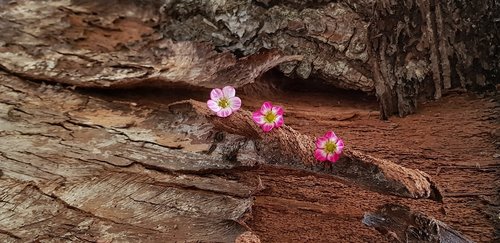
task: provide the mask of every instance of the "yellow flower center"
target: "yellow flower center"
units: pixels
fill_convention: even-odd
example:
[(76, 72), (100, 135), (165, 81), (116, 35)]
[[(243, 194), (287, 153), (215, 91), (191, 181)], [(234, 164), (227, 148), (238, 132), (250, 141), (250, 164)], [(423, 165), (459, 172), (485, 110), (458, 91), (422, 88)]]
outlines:
[(225, 98), (223, 98), (219, 100), (218, 103), (219, 107), (223, 108), (227, 108), (229, 105), (229, 101)]
[(271, 123), (275, 121), (276, 117), (276, 115), (272, 112), (271, 111), (267, 113), (264, 118), (268, 123)]
[(334, 153), (337, 147), (338, 146), (334, 143), (330, 141), (328, 141), (325, 146), (325, 151), (329, 153)]

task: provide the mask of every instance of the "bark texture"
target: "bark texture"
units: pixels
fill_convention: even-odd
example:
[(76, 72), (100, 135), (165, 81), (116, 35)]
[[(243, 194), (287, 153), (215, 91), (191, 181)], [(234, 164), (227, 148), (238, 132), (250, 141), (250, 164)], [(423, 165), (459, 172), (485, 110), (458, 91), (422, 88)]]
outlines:
[(450, 89), (493, 89), (498, 82), (500, 66), (498, 16), (500, 12), (500, 4), (496, 1), (483, 0), (474, 2), (434, 0), (377, 1), (363, 0), (331, 1), (248, 1), (244, 0), (228, 1), (193, 0), (189, 1), (167, 1), (162, 8), (164, 15), (161, 25), (165, 34), (176, 40), (186, 40), (207, 41), (213, 43), (218, 50), (228, 50), (241, 56), (251, 55), (261, 49), (277, 48), (290, 55), (304, 55), (304, 60), (280, 65), (280, 69), (283, 73), (306, 79), (310, 77), (341, 88), (376, 93), (380, 103), (382, 119), (395, 114), (402, 116), (416, 112), (418, 98), (438, 99)]
[(438, 220), (429, 217), (421, 213), (410, 210), (410, 208), (404, 206), (393, 204), (389, 204), (382, 206), (374, 213), (366, 213), (362, 223), (375, 228), (382, 233), (386, 235), (391, 242), (424, 242), (447, 243), (471, 243), (474, 242), (454, 230), (444, 223)]
[(179, 139), (179, 135), (168, 130), (162, 131), (167, 125), (161, 122), (164, 118), (176, 122), (185, 118), (159, 117), (153, 114), (162, 112), (142, 109), (126, 104), (116, 104), (79, 95), (53, 87), (30, 84), (2, 73), (0, 89), (0, 170), (2, 174), (0, 180), (0, 229), (0, 238), (2, 242), (54, 239), (77, 241), (115, 240), (119, 241), (156, 242), (167, 239), (179, 241), (213, 241), (234, 242), (236, 238), (247, 230), (243, 221), (250, 212), (253, 201), (251, 196), (260, 189), (258, 178), (232, 179), (217, 175), (215, 171), (222, 171), (238, 167), (235, 163), (191, 151), (205, 150), (205, 145), (194, 142), (188, 147), (188, 138)]
[(455, 1), (433, 0), (408, 0), (406, 1), (382, 1), (374, 5), (374, 10), (371, 18), (373, 22), (369, 29), (370, 34), (372, 58), (372, 69), (376, 92), (379, 99), (383, 118), (397, 113), (401, 116), (416, 112), (418, 98), (439, 99), (450, 89), (475, 90), (494, 89), (494, 85), (498, 83), (500, 64), (500, 50), (498, 44), (500, 40), (498, 21), (497, 17), (500, 13), (500, 4), (496, 1)]
[(113, 103), (74, 93), (56, 86), (30, 84), (1, 72), (0, 99), (0, 166), (1, 176), (0, 185), (2, 201), (0, 211), (4, 217), (0, 221), (2, 241), (55, 239), (79, 241), (113, 240), (152, 242), (164, 239), (232, 242), (242, 235), (249, 236), (244, 221), (251, 211), (252, 195), (263, 187), (256, 177), (233, 178), (224, 176), (225, 171), (266, 163), (333, 175), (372, 190), (405, 197), (438, 199), (439, 193), (428, 175), (423, 172), (402, 167), (386, 160), (377, 159), (346, 148), (345, 157), (334, 168), (313, 162), (313, 139), (286, 126), (272, 134), (263, 134), (250, 119), (248, 110), (235, 114), (226, 121), (208, 114), (202, 103), (194, 101), (175, 103), (163, 109), (149, 109), (129, 103)]
[[(441, 5), (423, 3), (409, 7), (407, 0), (397, 12), (383, 12), (395, 8), (393, 2), (348, 1), (340, 3), (327, 1), (105, 1), (67, 0), (45, 1), (21, 0), (0, 2), (0, 94), (0, 240), (7, 242), (35, 240), (156, 242), (161, 240), (186, 241), (259, 242), (258, 238), (246, 225), (253, 203), (253, 196), (264, 187), (256, 174), (245, 174), (248, 168), (264, 164), (335, 176), (340, 187), (347, 185), (401, 197), (441, 200), (441, 192), (427, 173), (405, 167), (393, 161), (377, 158), (348, 147), (342, 159), (334, 166), (314, 161), (314, 139), (287, 126), (265, 135), (251, 120), (249, 112), (244, 109), (224, 121), (208, 113), (204, 103), (188, 100), (167, 105), (159, 104), (154, 108), (142, 107), (130, 102), (111, 102), (76, 93), (73, 87), (108, 88), (128, 88), (136, 86), (165, 86), (171, 88), (205, 89), (230, 84), (236, 87), (245, 87), (266, 71), (279, 65), (283, 72), (306, 79), (312, 77), (342, 88), (378, 93), (383, 108), (382, 117), (390, 115), (395, 106), (401, 115), (416, 106), (416, 102), (404, 103), (414, 99), (429, 80), (441, 80), (431, 87), (436, 91), (454, 87), (447, 79), (445, 66), (459, 64), (445, 61), (442, 56), (452, 55), (440, 46), (425, 46), (407, 53), (419, 52), (416, 65), (403, 70), (424, 77), (408, 90), (404, 79), (398, 79), (399, 51), (401, 41), (389, 29), (393, 15), (405, 16), (407, 9), (437, 13), (423, 18), (430, 23), (439, 22)], [(420, 30), (424, 33), (447, 29), (430, 24)], [(422, 37), (430, 43), (441, 38), (436, 34)], [(425, 57), (430, 57), (430, 63), (420, 63)]]
[(83, 7), (72, 5), (70, 0), (44, 1), (33, 1), (27, 0), (9, 4), (0, 4), (0, 30), (2, 34), (0, 41), (0, 67), (9, 72), (30, 79), (56, 82), (81, 87), (119, 88), (135, 86), (184, 86), (198, 88), (212, 88), (230, 84), (237, 87), (254, 82), (256, 78), (266, 71), (283, 62), (302, 59), (300, 56), (285, 56), (274, 50), (263, 51), (240, 59), (228, 52), (216, 53), (210, 44), (189, 42), (173, 42), (170, 38), (165, 38), (153, 28), (154, 21), (160, 15), (155, 11), (151, 11), (132, 4), (109, 9), (95, 16), (91, 6)]
[[(229, 1), (207, 0), (173, 1), (140, 1), (118, 0), (111, 1), (59, 0), (48, 3), (41, 1), (18, 1), (14, 4), (3, 4), (0, 25), (2, 32), (0, 59), (3, 69), (34, 79), (55, 81), (83, 87), (127, 87), (135, 85), (179, 85), (210, 88), (227, 84), (239, 87), (251, 83), (262, 73), (276, 66), (285, 74), (346, 89), (359, 90), (378, 95), (382, 119), (397, 113), (402, 116), (415, 112), (419, 98), (439, 98), (450, 89), (491, 89), (498, 82), (500, 29), (496, 17), (500, 12), (500, 5), (495, 1), (472, 2), (433, 0), (382, 1), (353, 0), (347, 1)], [(55, 43), (51, 33), (60, 35)], [(22, 14), (28, 5), (32, 11)], [(97, 18), (93, 13), (100, 13)]]

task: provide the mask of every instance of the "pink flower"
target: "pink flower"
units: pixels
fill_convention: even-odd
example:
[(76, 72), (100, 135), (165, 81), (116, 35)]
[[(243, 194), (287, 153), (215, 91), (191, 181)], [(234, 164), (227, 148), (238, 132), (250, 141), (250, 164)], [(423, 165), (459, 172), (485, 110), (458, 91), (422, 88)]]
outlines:
[(284, 123), (283, 115), (284, 113), (283, 108), (279, 106), (273, 106), (271, 102), (267, 101), (269, 102), (264, 102), (260, 109), (260, 110), (253, 112), (253, 120), (262, 128), (264, 132), (268, 132), (275, 128), (281, 127)]
[(328, 131), (324, 136), (317, 139), (316, 144), (316, 149), (314, 155), (317, 160), (322, 161), (327, 161), (335, 162), (339, 159), (344, 147), (344, 143), (341, 139), (337, 137), (333, 131)]
[(213, 89), (210, 94), (211, 99), (207, 101), (207, 106), (213, 111), (220, 117), (227, 117), (237, 110), (241, 107), (241, 99), (235, 96), (236, 92), (234, 88), (230, 86), (225, 86), (222, 90), (217, 88)]

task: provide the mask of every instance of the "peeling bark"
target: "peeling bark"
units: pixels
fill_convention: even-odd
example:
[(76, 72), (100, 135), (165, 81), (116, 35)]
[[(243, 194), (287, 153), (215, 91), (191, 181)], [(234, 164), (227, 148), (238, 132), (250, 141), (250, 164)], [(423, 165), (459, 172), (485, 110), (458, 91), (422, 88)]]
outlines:
[[(89, 10), (84, 7), (71, 6), (69, 0), (54, 1), (49, 5), (38, 2), (22, 1), (16, 6), (4, 5), (12, 10), (3, 12), (0, 26), (7, 27), (11, 25), (11, 21), (28, 24), (16, 26), (15, 31), (11, 32), (0, 56), (3, 68), (22, 77), (38, 80), (49, 80), (84, 87), (123, 87), (140, 84), (149, 84), (155, 81), (171, 86), (177, 83), (193, 87), (215, 87), (229, 81), (236, 86), (244, 85), (252, 82), (264, 71), (284, 61), (297, 60), (298, 56), (282, 56), (274, 51), (268, 51), (236, 60), (229, 53), (219, 54), (200, 44), (185, 42), (175, 43), (167, 39), (158, 38), (152, 29), (145, 28), (144, 33), (134, 37), (136, 42), (116, 44), (107, 47), (107, 51), (97, 51), (83, 45), (97, 36), (81, 37), (87, 31), (99, 32), (102, 28), (123, 32), (127, 29), (120, 28), (120, 15), (108, 14), (106, 18), (93, 20)], [(407, 197), (440, 199), (439, 193), (428, 176), (422, 172), (406, 169), (390, 162), (376, 159), (347, 149), (345, 153), (348, 160), (331, 169), (337, 174), (373, 189)], [(270, 148), (278, 148), (277, 153), (263, 152), (262, 156), (270, 163), (285, 164), (289, 163), (296, 167), (305, 168), (312, 165), (314, 170), (329, 170), (322, 165), (316, 164), (312, 156), (313, 146), (312, 139), (300, 134), (288, 127), (281, 130), (280, 138), (287, 138), (282, 140), (260, 137), (258, 130), (249, 119), (238, 114), (230, 120), (243, 125), (230, 127), (228, 132), (263, 140), (254, 144), (256, 151), (264, 151)], [(115, 128), (114, 132), (123, 136), (129, 141), (159, 145), (156, 140), (161, 139), (163, 147), (172, 149), (179, 148), (190, 149), (198, 153), (200, 148), (205, 146), (204, 151), (212, 152), (206, 143), (195, 146), (189, 142), (183, 143), (175, 136), (159, 138), (145, 136), (141, 131)], [(355, 29), (351, 30), (352, 34), (349, 38), (337, 31), (348, 31), (341, 28), (334, 27), (327, 35), (323, 32), (311, 32), (315, 39), (329, 41), (335, 37), (340, 39), (330, 43), (348, 54), (352, 39), (361, 32)], [(334, 18), (351, 16), (353, 11), (347, 12), (338, 5), (327, 5), (339, 15), (329, 15), (329, 11), (317, 12)], [(47, 48), (55, 31), (62, 32), (62, 42)], [(27, 5), (39, 14), (35, 16), (16, 14)], [(220, 156), (232, 159), (235, 147), (226, 143), (228, 147)], [(203, 121), (197, 121), (200, 128), (193, 129), (202, 133), (191, 135), (200, 141), (200, 136), (205, 133)], [(390, 72), (382, 59), (382, 76), (390, 77)], [(157, 168), (161, 166), (153, 160), (142, 166)], [(178, 134), (180, 130), (171, 129), (177, 125), (172, 123), (166, 130)], [(176, 170), (185, 171), (184, 164), (174, 164)], [(196, 111), (204, 115), (200, 105), (193, 103)], [(144, 12), (138, 12), (134, 18), (144, 19)], [(251, 165), (260, 159), (247, 156), (252, 162), (245, 161)], [(41, 16), (43, 20), (40, 24), (34, 24)], [(133, 163), (119, 160), (126, 166)], [(101, 32), (98, 38), (107, 38)], [(64, 24), (51, 24), (62, 20)], [(133, 22), (139, 24), (147, 26), (145, 22)], [(240, 146), (248, 147), (247, 141)], [(128, 123), (121, 126), (134, 126)], [(241, 134), (242, 129), (248, 134)], [(75, 125), (82, 124), (76, 121)]]
[(233, 179), (217, 176), (216, 172), (236, 168), (237, 164), (199, 153), (189, 151), (204, 149), (195, 143), (183, 150), (177, 148), (188, 142), (175, 140), (175, 134), (161, 131), (163, 124), (157, 120), (149, 120), (152, 111), (121, 104), (110, 103), (51, 87), (27, 84), (16, 78), (1, 73), (0, 98), (0, 169), (2, 173), (0, 183), (0, 227), (3, 231), (0, 235), (1, 241), (55, 239), (81, 241), (117, 240), (143, 242), (153, 242), (167, 239), (181, 241), (215, 241), (234, 242), (237, 237), (247, 231), (244, 221), (252, 206), (252, 195), (260, 189), (258, 178)]
[[(333, 175), (378, 192), (413, 198), (429, 198), (440, 201), (441, 197), (440, 191), (430, 177), (424, 172), (403, 167), (390, 161), (376, 158), (346, 147), (343, 156), (336, 164), (316, 162), (313, 154), (315, 147), (313, 138), (299, 133), (287, 125), (270, 133), (263, 133), (259, 127), (251, 120), (251, 115), (249, 111), (242, 110), (225, 119), (221, 119), (210, 114), (203, 103), (191, 100), (170, 104), (170, 110), (176, 113), (189, 112), (204, 117), (214, 125), (216, 130), (220, 130), (253, 139), (254, 143), (251, 147), (266, 163)], [(229, 152), (238, 162), (240, 147), (235, 146), (236, 151)], [(248, 155), (248, 146), (243, 146), (244, 155)], [(242, 156), (244, 161), (249, 156)]]
[(108, 13), (103, 17), (97, 17), (92, 14), (92, 10), (72, 5), (70, 0), (53, 1), (49, 4), (39, 1), (25, 0), (12, 5), (6, 4), (0, 5), (0, 31), (4, 33), (0, 43), (0, 67), (6, 71), (30, 79), (56, 82), (81, 87), (119, 88), (135, 86), (182, 86), (208, 88), (230, 85), (237, 87), (254, 82), (258, 76), (283, 62), (301, 60), (301, 56), (286, 56), (275, 50), (267, 50), (239, 59), (227, 52), (217, 53), (210, 44), (185, 41), (181, 42), (174, 42), (154, 30), (152, 24), (143, 20), (158, 19), (158, 12), (140, 11), (130, 16), (125, 15), (136, 8), (128, 9), (119, 8), (113, 13)]
[(201, 1), (170, 1), (163, 6), (164, 20), (161, 24), (163, 32), (175, 40), (185, 40), (208, 41), (214, 44), (218, 50), (226, 50), (243, 55), (250, 55), (261, 49), (277, 48), (290, 55), (301, 55), (305, 58), (299, 62), (286, 63), (280, 66), (280, 70), (286, 74), (306, 79), (310, 77), (323, 80), (329, 84), (341, 88), (373, 92), (373, 80), (369, 66), (367, 22), (363, 21), (361, 15), (354, 9), (360, 6), (360, 2), (371, 2), (369, 1), (346, 1), (342, 4), (331, 1), (247, 1), (243, 0), (222, 2), (218, 1)]
[(450, 89), (493, 90), (498, 79), (500, 38), (497, 18), (500, 8), (498, 3), (487, 0), (476, 2), (431, 0), (381, 1), (352, 0), (344, 1), (222, 1), (193, 0), (189, 1), (169, 1), (160, 9), (164, 15), (161, 23), (162, 31), (175, 40), (211, 41), (218, 50), (226, 50), (243, 55), (250, 55), (263, 48), (277, 48), (287, 54), (304, 56), (303, 61), (280, 64), (280, 70), (285, 74), (305, 79), (310, 78), (341, 88), (359, 90), (369, 93), (375, 92), (380, 101), (381, 117), (385, 119), (394, 114), (405, 116), (416, 111), (419, 98), (428, 99), (438, 99)]
[[(142, 241), (154, 241), (160, 239), (195, 240), (210, 241), (214, 240), (233, 241), (247, 230), (244, 221), (251, 209), (253, 194), (262, 188), (258, 178), (231, 179), (218, 175), (224, 171), (266, 163), (337, 176), (371, 190), (405, 197), (438, 199), (439, 194), (428, 175), (420, 171), (405, 168), (388, 161), (374, 158), (348, 148), (342, 160), (333, 166), (313, 161), (313, 139), (286, 126), (269, 134), (263, 134), (250, 119), (249, 111), (240, 111), (224, 121), (209, 114), (202, 103), (194, 101), (175, 103), (163, 109), (153, 110), (131, 104), (111, 103), (78, 94), (52, 86), (30, 84), (2, 73), (0, 104), (0, 153), (2, 177), (0, 187), (3, 191), (2, 215), (13, 219), (0, 221), (1, 227), (9, 238), (31, 239), (35, 237), (63, 237), (75, 239), (84, 235), (90, 239), (105, 239), (116, 237), (104, 230), (110, 227), (116, 232), (126, 232), (119, 236), (126, 240), (133, 240), (142, 234), (148, 234)], [(75, 232), (81, 222), (91, 222), (92, 227)], [(61, 221), (68, 222), (74, 227), (62, 228)], [(34, 225), (32, 217), (45, 219)], [(34, 201), (25, 201), (28, 194)]]
[[(434, 97), (438, 98), (450, 88), (489, 85), (499, 61), (486, 62), (496, 53), (495, 44), (487, 52), (474, 48), (467, 50), (466, 46), (475, 41), (456, 34), (466, 23), (460, 19), (451, 24), (452, 10), (466, 7), (431, 0), (398, 2), (346, 1), (210, 1), (118, 1), (100, 2), (81, 0), (36, 1), (20, 0), (10, 2), (0, 1), (0, 68), (6, 72), (0, 72), (0, 239), (7, 242), (14, 241), (57, 239), (64, 241), (105, 241), (110, 240), (154, 242), (166, 239), (181, 241), (259, 242), (258, 237), (250, 231), (245, 222), (250, 213), (254, 194), (262, 188), (260, 178), (226, 176), (226, 172), (264, 164), (297, 169), (333, 176), (350, 185), (397, 196), (441, 200), (441, 193), (428, 174), (348, 148), (339, 162), (333, 165), (314, 161), (314, 139), (286, 126), (266, 135), (251, 121), (249, 112), (244, 110), (223, 121), (207, 112), (205, 104), (194, 101), (184, 101), (153, 109), (138, 107), (132, 103), (119, 104), (73, 93), (58, 86), (29, 84), (13, 76), (39, 81), (48, 81), (81, 87), (118, 88), (138, 86), (158, 86), (200, 88), (218, 87), (229, 84), (239, 88), (248, 85), (264, 72), (277, 66), (288, 75), (322, 80), (337, 87), (378, 93), (383, 119), (397, 112), (402, 116), (415, 111), (418, 96), (426, 94), (430, 83)], [(498, 37), (488, 36), (477, 43), (483, 44)], [(434, 220), (423, 228), (434, 230)], [(397, 230), (398, 240), (404, 234)]]
[[(176, 85), (211, 88), (228, 84), (238, 87), (251, 83), (264, 72), (276, 66), (285, 74), (343, 88), (375, 93), (379, 99), (382, 119), (395, 114), (403, 116), (416, 112), (419, 98), (439, 98), (450, 89), (494, 89), (500, 65), (497, 44), (500, 40), (495, 16), (500, 10), (499, 4), (484, 0), (476, 3), (435, 0), (382, 1), (352, 0), (339, 2), (333, 1), (223, 1), (201, 0), (159, 2), (155, 1), (115, 1), (59, 0), (46, 4), (40, 1), (20, 0), (13, 4), (1, 4), (0, 29), (3, 34), (0, 43), (0, 67), (9, 72), (33, 79), (52, 81), (83, 87), (127, 87), (141, 85)], [(20, 14), (28, 8), (34, 10)]]
[(366, 213), (362, 223), (375, 228), (382, 233), (392, 242), (426, 242), (449, 243), (471, 243), (473, 242), (458, 232), (454, 230), (444, 223), (440, 221), (427, 216), (421, 213), (412, 211), (408, 207), (392, 204), (389, 204), (382, 206), (374, 213)]

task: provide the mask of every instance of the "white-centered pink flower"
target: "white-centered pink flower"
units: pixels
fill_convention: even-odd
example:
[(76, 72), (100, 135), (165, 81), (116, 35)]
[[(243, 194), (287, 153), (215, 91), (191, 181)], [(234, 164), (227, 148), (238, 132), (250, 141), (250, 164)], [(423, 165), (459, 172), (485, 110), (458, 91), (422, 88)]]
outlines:
[(333, 131), (328, 131), (324, 136), (317, 139), (316, 144), (316, 149), (314, 155), (317, 160), (322, 161), (327, 161), (336, 162), (340, 157), (342, 153), (344, 146), (342, 139), (338, 138)]
[(264, 132), (268, 132), (275, 128), (281, 127), (284, 123), (283, 115), (284, 111), (282, 107), (278, 106), (273, 106), (271, 102), (267, 101), (269, 102), (264, 102), (260, 109), (253, 113), (253, 120), (262, 128)]
[(220, 117), (227, 117), (237, 110), (241, 108), (241, 99), (235, 96), (236, 92), (234, 88), (230, 86), (225, 86), (222, 90), (218, 88), (213, 89), (210, 94), (211, 99), (207, 101), (207, 106)]

